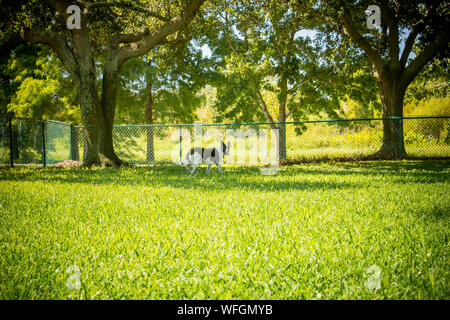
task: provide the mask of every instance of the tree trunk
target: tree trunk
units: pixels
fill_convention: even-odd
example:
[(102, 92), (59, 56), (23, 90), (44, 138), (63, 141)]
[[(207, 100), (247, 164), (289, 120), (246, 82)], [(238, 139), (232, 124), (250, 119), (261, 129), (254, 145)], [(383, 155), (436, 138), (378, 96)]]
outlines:
[(95, 82), (95, 76), (91, 74), (82, 73), (80, 77), (80, 82), (78, 87), (78, 91), (80, 98), (80, 104), (83, 122), (85, 126), (86, 139), (87, 143), (87, 151), (85, 148), (83, 152), (84, 154), (83, 159), (84, 165), (89, 166), (100, 164), (99, 150), (99, 135), (101, 128), (101, 120), (102, 122), (99, 106), (98, 95), (96, 91), (96, 85), (92, 83)]
[(287, 90), (287, 82), (286, 77), (280, 81), (280, 88), (283, 93), (279, 96), (279, 111), (278, 120), (280, 123), (278, 126), (279, 131), (278, 144), (279, 160), (286, 160), (286, 123), (285, 125), (286, 119), (286, 111), (287, 95), (288, 97)]
[(12, 125), (12, 151), (14, 160), (18, 160), (20, 157), (19, 151), (19, 147), (18, 143), (19, 141), (18, 137), (19, 135), (17, 126)]
[[(101, 160), (99, 154), (99, 135), (103, 127), (104, 123), (100, 108), (100, 104), (97, 87), (97, 78), (94, 60), (92, 54), (90, 41), (88, 31), (86, 26), (87, 22), (84, 16), (82, 18), (83, 29), (79, 30), (72, 30), (73, 56), (70, 65), (70, 70), (72, 71), (79, 99), (82, 119), (85, 129), (87, 148), (83, 150), (83, 164), (88, 167), (95, 165), (100, 164)], [(61, 2), (55, 3), (62, 7), (59, 10), (65, 9)]]
[(279, 133), (278, 140), (278, 151), (279, 161), (287, 159), (286, 158), (286, 128), (285, 119), (284, 121), (280, 121), (280, 122), (284, 122), (278, 125), (278, 135)]
[[(390, 160), (397, 160), (405, 158), (407, 156), (404, 143), (403, 122), (402, 118), (403, 116), (403, 101), (406, 90), (405, 86), (403, 86), (397, 81), (386, 81), (382, 82), (379, 82), (380, 95), (381, 99), (383, 116), (383, 141), (380, 150), (374, 155), (379, 158)], [(398, 117), (401, 119), (388, 119), (393, 117)]]
[(100, 136), (100, 153), (104, 159), (105, 164), (115, 166), (119, 166), (123, 164), (115, 152), (113, 142), (113, 127), (115, 114), (118, 80), (119, 72), (120, 68), (117, 56), (114, 51), (108, 53), (107, 61), (104, 68), (101, 99), (101, 105), (100, 105), (104, 122), (104, 130), (101, 131)]
[(119, 166), (123, 164), (123, 162), (117, 155), (114, 149), (113, 140), (113, 124), (105, 123), (105, 127), (100, 133), (99, 139), (100, 145), (99, 152), (103, 159), (102, 160), (105, 165), (112, 166)]
[[(153, 124), (153, 105), (152, 90), (152, 86), (151, 82), (147, 78), (147, 82), (148, 94), (146, 104), (146, 124), (149, 125)], [(148, 128), (147, 126), (147, 161), (150, 162), (154, 162), (154, 128), (149, 126)]]

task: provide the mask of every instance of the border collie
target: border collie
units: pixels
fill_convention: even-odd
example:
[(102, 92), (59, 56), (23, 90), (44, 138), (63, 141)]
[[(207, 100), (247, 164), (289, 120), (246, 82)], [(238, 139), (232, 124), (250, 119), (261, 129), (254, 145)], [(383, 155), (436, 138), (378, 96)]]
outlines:
[[(197, 147), (193, 148), (186, 154), (186, 158), (182, 163), (186, 168), (188, 172), (192, 175), (194, 174), (196, 170), (198, 165), (204, 163), (208, 165), (205, 173), (209, 173), (211, 165), (216, 164), (218, 169), (221, 174), (223, 173), (221, 166), (222, 161), (224, 155), (228, 155), (230, 150), (230, 141), (226, 145), (223, 141), (221, 144), (221, 150), (218, 148), (207, 148)], [(192, 171), (189, 170), (189, 165), (193, 165)]]

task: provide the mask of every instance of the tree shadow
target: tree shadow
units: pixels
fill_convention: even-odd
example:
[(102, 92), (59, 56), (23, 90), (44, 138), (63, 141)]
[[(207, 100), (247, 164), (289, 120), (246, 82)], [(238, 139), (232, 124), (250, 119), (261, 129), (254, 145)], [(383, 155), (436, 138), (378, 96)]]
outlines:
[(450, 180), (450, 160), (441, 160), (439, 161), (374, 161), (338, 163), (333, 163), (331, 168), (329, 163), (322, 167), (312, 166), (305, 166), (301, 168), (302, 173), (314, 175), (326, 175), (339, 176), (360, 175), (383, 176), (394, 178), (393, 182), (404, 183), (418, 183), (445, 182)]
[(417, 217), (423, 219), (427, 221), (439, 221), (450, 218), (449, 211), (450, 213), (450, 203), (445, 203), (447, 204), (436, 204), (428, 208), (422, 207), (417, 208), (413, 209), (413, 214)]
[(213, 171), (207, 174), (200, 167), (195, 176), (190, 176), (183, 167), (161, 167), (145, 168), (140, 168), (112, 169), (108, 168), (93, 170), (79, 168), (73, 169), (52, 168), (10, 172), (6, 170), (0, 170), (0, 181), (37, 181), (49, 183), (87, 184), (131, 186), (136, 187), (142, 186), (169, 187), (180, 189), (217, 190), (246, 190), (271, 191), (275, 192), (283, 190), (307, 190), (322, 189), (320, 190), (351, 188), (359, 188), (363, 184), (340, 181), (311, 181), (300, 179), (286, 179), (287, 175), (282, 173), (274, 176), (262, 176), (257, 168), (236, 168), (226, 171), (223, 175)]
[[(0, 181), (44, 181), (48, 183), (115, 185), (169, 187), (178, 189), (219, 190), (253, 190), (275, 192), (283, 190), (326, 190), (356, 188), (366, 187), (370, 180), (359, 183), (346, 181), (345, 177), (356, 175), (385, 176), (391, 178), (393, 183), (424, 183), (449, 181), (450, 175), (450, 161), (384, 162), (378, 161), (374, 162), (338, 163), (319, 165), (306, 165), (291, 167), (281, 167), (276, 176), (262, 176), (258, 167), (228, 167), (222, 176), (214, 169), (207, 175), (201, 166), (195, 176), (190, 176), (183, 167), (170, 165), (166, 166), (119, 168), (120, 169), (106, 168), (100, 169), (70, 168), (22, 169), (16, 170), (0, 169)], [(335, 179), (319, 179), (323, 176), (335, 176)], [(311, 176), (315, 179), (304, 179), (305, 176)]]

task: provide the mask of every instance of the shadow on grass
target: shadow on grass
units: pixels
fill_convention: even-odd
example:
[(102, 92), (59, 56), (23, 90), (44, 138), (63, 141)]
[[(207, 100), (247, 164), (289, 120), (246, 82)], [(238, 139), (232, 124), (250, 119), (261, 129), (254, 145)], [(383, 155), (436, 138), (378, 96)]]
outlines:
[(283, 179), (281, 175), (275, 176), (261, 176), (258, 168), (236, 169), (226, 172), (222, 175), (216, 172), (211, 172), (208, 176), (201, 167), (194, 176), (190, 176), (184, 169), (165, 167), (167, 168), (150, 168), (104, 169), (95, 170), (77, 169), (63, 170), (54, 168), (50, 169), (12, 172), (5, 175), (0, 175), (0, 181), (36, 181), (48, 183), (89, 184), (143, 187), (147, 186), (158, 187), (169, 187), (179, 189), (194, 189), (203, 191), (224, 190), (257, 190), (261, 191), (314, 190), (320, 190), (350, 188), (359, 188), (362, 184), (333, 181), (308, 181)]
[(433, 204), (430, 208), (422, 207), (415, 208), (414, 207), (413, 212), (416, 217), (424, 219), (428, 221), (435, 221), (448, 220), (450, 217), (449, 213), (450, 211), (450, 203), (436, 203), (438, 204)]
[[(321, 166), (313, 165), (304, 165), (298, 168), (305, 174), (320, 175), (342, 176), (357, 175), (385, 176), (394, 178), (393, 182), (429, 183), (432, 182), (445, 182), (450, 180), (450, 160), (421, 160), (419, 161), (375, 161), (353, 162), (348, 162), (326, 163)], [(296, 174), (292, 170), (286, 174)], [(286, 168), (292, 168), (290, 166)]]
[[(385, 176), (391, 178), (394, 183), (419, 183), (442, 182), (448, 181), (450, 177), (450, 161), (439, 161), (389, 162), (378, 161), (374, 162), (338, 163), (316, 165), (308, 165), (281, 167), (278, 174), (274, 176), (261, 176), (258, 167), (227, 167), (223, 175), (218, 174), (216, 167), (207, 175), (204, 167), (200, 167), (195, 176), (190, 176), (182, 166), (165, 166), (120, 168), (119, 169), (105, 168), (88, 169), (80, 168), (43, 168), (0, 169), (0, 181), (38, 181), (48, 183), (92, 184), (166, 187), (185, 189), (214, 190), (231, 190), (236, 189), (268, 191), (309, 190), (323, 190), (366, 187), (372, 181), (362, 179), (361, 183), (345, 181), (345, 177), (355, 175)], [(319, 179), (323, 176), (335, 176), (337, 179)], [(315, 181), (303, 178), (311, 175)]]

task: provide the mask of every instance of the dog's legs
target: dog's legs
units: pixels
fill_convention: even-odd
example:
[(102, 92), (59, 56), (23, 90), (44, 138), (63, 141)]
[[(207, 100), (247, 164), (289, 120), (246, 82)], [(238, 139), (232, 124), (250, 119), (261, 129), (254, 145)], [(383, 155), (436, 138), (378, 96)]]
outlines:
[(191, 175), (195, 174), (195, 172), (197, 168), (197, 164), (195, 164), (194, 163), (193, 168), (191, 172)]
[(208, 175), (211, 165), (212, 164), (208, 164), (208, 166), (206, 172)]
[(186, 168), (188, 173), (190, 173), (189, 167), (189, 163), (185, 165)]
[(221, 166), (218, 162), (217, 167), (218, 169), (221, 174), (223, 173), (222, 168), (221, 170)]

